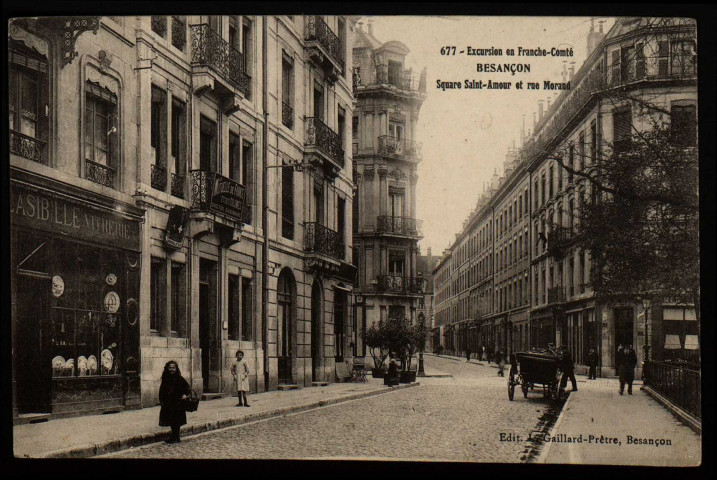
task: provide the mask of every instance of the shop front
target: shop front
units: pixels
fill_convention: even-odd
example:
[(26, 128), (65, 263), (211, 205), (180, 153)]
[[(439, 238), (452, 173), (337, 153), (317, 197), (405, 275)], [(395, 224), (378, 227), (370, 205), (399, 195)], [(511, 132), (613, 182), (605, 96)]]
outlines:
[(11, 220), (11, 276), (14, 414), (50, 413), (55, 417), (114, 411), (139, 407), (139, 237), (142, 211), (130, 205), (92, 195), (74, 187), (51, 180), (18, 173), (11, 180), (10, 198)]

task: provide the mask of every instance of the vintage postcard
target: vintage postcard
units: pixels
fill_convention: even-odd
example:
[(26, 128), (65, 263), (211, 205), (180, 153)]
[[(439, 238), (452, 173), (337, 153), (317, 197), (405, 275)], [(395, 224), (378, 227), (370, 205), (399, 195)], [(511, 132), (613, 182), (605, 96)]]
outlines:
[(68, 458), (285, 459), (672, 466), (699, 466), (702, 461), (700, 265), (699, 236), (698, 20), (690, 17), (273, 15), (169, 15), (20, 17), (8, 20), (10, 302), (11, 306), (13, 455), (17, 458)]

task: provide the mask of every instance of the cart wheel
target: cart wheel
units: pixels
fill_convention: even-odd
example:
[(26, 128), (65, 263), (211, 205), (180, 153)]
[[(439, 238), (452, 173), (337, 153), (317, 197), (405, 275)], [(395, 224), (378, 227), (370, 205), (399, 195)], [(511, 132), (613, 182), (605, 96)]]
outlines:
[(516, 385), (514, 372), (512, 367), (508, 376), (508, 397), (511, 402), (514, 398), (515, 385)]
[(525, 399), (526, 398), (528, 397), (528, 386), (524, 379), (521, 383), (521, 388)]

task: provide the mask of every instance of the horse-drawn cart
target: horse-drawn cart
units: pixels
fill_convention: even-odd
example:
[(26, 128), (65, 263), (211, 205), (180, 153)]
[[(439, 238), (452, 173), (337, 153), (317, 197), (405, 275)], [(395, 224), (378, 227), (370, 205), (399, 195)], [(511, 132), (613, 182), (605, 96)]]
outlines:
[(560, 388), (562, 372), (560, 368), (560, 357), (557, 351), (551, 347), (547, 349), (535, 349), (525, 352), (520, 352), (512, 354), (510, 359), (511, 365), (508, 377), (508, 394), (509, 400), (513, 401), (515, 388), (519, 385), (525, 398), (529, 397), (528, 392), (534, 389), (536, 385), (542, 385), (544, 398), (559, 400), (564, 399), (564, 390)]

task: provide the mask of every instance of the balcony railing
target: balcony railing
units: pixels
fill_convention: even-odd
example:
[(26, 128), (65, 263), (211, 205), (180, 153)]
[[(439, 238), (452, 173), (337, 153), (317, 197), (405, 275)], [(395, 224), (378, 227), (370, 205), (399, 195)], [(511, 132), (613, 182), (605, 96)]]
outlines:
[(282, 124), (289, 128), (293, 128), (294, 120), (294, 112), (292, 107), (287, 103), (282, 101)]
[(379, 275), (377, 278), (376, 290), (380, 292), (403, 293), (423, 293), (425, 286), (425, 279), (420, 277), (413, 277), (401, 275)]
[(701, 419), (701, 371), (694, 370), (662, 362), (649, 361), (645, 363), (645, 380), (647, 385), (678, 406), (696, 417)]
[(548, 248), (549, 254), (554, 256), (560, 254), (564, 248), (568, 246), (575, 238), (574, 232), (568, 228), (560, 226), (554, 226), (552, 231), (548, 233)]
[(184, 199), (184, 192), (185, 176), (172, 173), (171, 178), (171, 195), (179, 198)]
[(251, 88), (251, 77), (246, 73), (243, 54), (235, 49), (207, 24), (190, 25), (192, 40), (192, 64), (209, 66), (246, 96), (248, 96)]
[(85, 175), (87, 179), (98, 184), (113, 188), (114, 188), (115, 178), (115, 170), (112, 168), (105, 165), (99, 164), (89, 160), (86, 160), (85, 167)]
[(183, 52), (186, 44), (186, 25), (184, 21), (180, 18), (174, 15), (172, 18), (171, 41), (172, 45)]
[(384, 216), (377, 216), (377, 232), (416, 236), (420, 236), (422, 228), (422, 221), (412, 218), (406, 217)]
[(206, 211), (211, 211), (224, 214), (233, 218), (235, 221), (240, 222), (242, 218), (242, 213), (246, 199), (245, 192), (245, 187), (237, 182), (214, 172), (199, 170), (194, 170), (190, 172), (192, 180), (192, 189), (191, 208)]
[(345, 256), (345, 245), (341, 236), (339, 233), (316, 222), (307, 222), (305, 225), (305, 231), (304, 248), (306, 252), (319, 253), (339, 260), (343, 260)]
[[(416, 92), (421, 86), (421, 77), (412, 74), (412, 70), (397, 70), (391, 69), (386, 65), (376, 65), (376, 84), (386, 84), (391, 85), (399, 89)], [(425, 92), (425, 85), (423, 90)]]
[(340, 67), (341, 71), (345, 69), (344, 47), (341, 40), (328, 26), (319, 15), (306, 16), (306, 41), (316, 41)]
[[(546, 154), (552, 143), (560, 138), (561, 131), (573, 121), (581, 110), (590, 102), (594, 95), (603, 91), (638, 81), (653, 81), (695, 78), (697, 71), (697, 65), (689, 55), (684, 61), (674, 61), (674, 57), (663, 57), (645, 58), (651, 68), (631, 68), (624, 71), (608, 67), (607, 71), (603, 69), (601, 62), (586, 72), (579, 72), (571, 81), (571, 90), (565, 91), (544, 118), (535, 129), (536, 134), (528, 141), (523, 149), (523, 158), (531, 159), (537, 156)], [(657, 64), (657, 68), (652, 67)]]
[(344, 167), (344, 152), (342, 146), (342, 141), (340, 135), (323, 123), (319, 118), (309, 116), (306, 120), (306, 146), (311, 146), (316, 147), (342, 168)]
[(10, 130), (10, 149), (11, 153), (15, 154), (42, 164), (48, 164), (44, 154), (46, 144), (43, 142), (32, 137)]
[(152, 164), (151, 167), (151, 187), (157, 190), (164, 191), (166, 190), (167, 180), (167, 172), (166, 168), (158, 165)]
[(420, 157), (422, 144), (416, 142), (404, 139), (400, 139), (395, 137), (386, 135), (378, 137), (379, 143), (378, 147), (380, 155), (404, 157), (409, 158)]
[(565, 287), (559, 286), (557, 287), (553, 287), (548, 289), (548, 304), (557, 303), (561, 303), (566, 302)]

